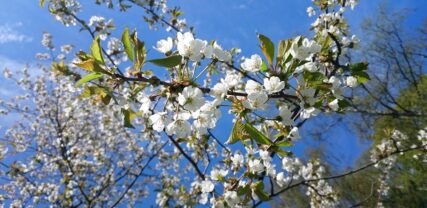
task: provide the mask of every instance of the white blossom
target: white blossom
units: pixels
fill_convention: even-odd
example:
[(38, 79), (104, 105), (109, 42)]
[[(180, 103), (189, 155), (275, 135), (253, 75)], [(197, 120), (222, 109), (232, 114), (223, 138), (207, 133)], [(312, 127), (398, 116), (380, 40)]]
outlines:
[(274, 76), (273, 76), (269, 78), (264, 78), (264, 86), (268, 93), (272, 93), (279, 92), (283, 90), (285, 86), (285, 82), (280, 80), (278, 77)]
[(208, 180), (205, 180), (201, 182), (202, 192), (203, 193), (209, 193), (213, 191), (215, 186), (212, 182)]
[(171, 37), (169, 37), (165, 40), (161, 40), (157, 41), (156, 46), (157, 47), (153, 48), (162, 53), (166, 53), (171, 51), (173, 47), (173, 41)]
[(338, 104), (339, 100), (338, 99), (334, 99), (334, 100), (328, 103), (329, 109), (330, 107), (332, 111), (337, 111), (339, 109), (339, 105)]
[(357, 78), (356, 78), (352, 76), (348, 76), (346, 79), (346, 85), (352, 88), (356, 87), (358, 84)]
[(218, 181), (225, 177), (228, 174), (228, 170), (218, 169), (214, 169), (210, 172), (210, 176), (212, 180)]
[(241, 65), (242, 69), (246, 71), (253, 72), (253, 73), (258, 72), (261, 68), (262, 64), (262, 60), (260, 56), (256, 54), (255, 54), (248, 58), (244, 59), (243, 63)]
[(203, 97), (203, 93), (200, 89), (196, 87), (188, 86), (189, 87), (185, 87), (184, 89), (179, 95), (177, 99), (180, 105), (181, 105), (186, 109), (191, 111), (195, 111), (205, 104), (205, 98)]
[(268, 99), (268, 95), (266, 92), (262, 91), (260, 92), (255, 92), (248, 94), (247, 98), (248, 99), (244, 101), (243, 104), (246, 108), (253, 109), (261, 109), (265, 108), (265, 105)]
[(306, 10), (309, 17), (314, 16), (316, 13), (314, 9), (312, 8), (314, 7), (308, 7), (307, 10)]
[(251, 172), (256, 174), (262, 172), (264, 170), (264, 166), (262, 162), (260, 160), (256, 159), (252, 160), (249, 160), (249, 161), (248, 165), (250, 170), (251, 170)]
[(158, 132), (162, 132), (165, 127), (165, 126), (169, 124), (170, 120), (167, 115), (167, 112), (157, 112), (149, 117), (150, 124), (152, 125), (153, 129), (157, 131)]
[(304, 60), (311, 56), (312, 54), (320, 52), (321, 48), (321, 46), (313, 40), (310, 40), (306, 38), (304, 38), (301, 45), (298, 44), (299, 39), (294, 40), (294, 41), (291, 47), (290, 52), (294, 58), (301, 60)]

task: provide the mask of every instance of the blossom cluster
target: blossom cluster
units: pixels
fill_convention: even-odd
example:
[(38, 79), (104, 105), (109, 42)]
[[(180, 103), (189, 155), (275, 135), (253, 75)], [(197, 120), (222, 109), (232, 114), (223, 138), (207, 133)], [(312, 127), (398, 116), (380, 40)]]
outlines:
[[(338, 25), (327, 24), (337, 28), (327, 28), (327, 33), (319, 31), (325, 29), (322, 23), (314, 23), (313, 27), (317, 35), (312, 38), (300, 36), (279, 42), (279, 50), (275, 54), (274, 45), (266, 36), (259, 35), (260, 44), (263, 54), (254, 54), (247, 58), (242, 57), (235, 67), (236, 58), (241, 49), (224, 50), (218, 42), (199, 39), (191, 32), (177, 32), (175, 36), (171, 36), (157, 42), (154, 49), (166, 56), (164, 58), (145, 61), (146, 52), (136, 34), (123, 33), (120, 44), (119, 39), (110, 38), (106, 54), (80, 54), (74, 65), (89, 71), (98, 67), (98, 73), (105, 74), (103, 80), (89, 79), (99, 84), (86, 83), (84, 92), (92, 96), (95, 91), (114, 87), (113, 94), (98, 94), (103, 99), (111, 99), (115, 102), (105, 101), (124, 113), (123, 121), (126, 126), (140, 128), (145, 137), (164, 138), (172, 143), (174, 148), (172, 153), (162, 153), (163, 162), (156, 165), (163, 168), (160, 184), (162, 188), (158, 193), (156, 202), (161, 206), (180, 205), (199, 203), (218, 207), (225, 206), (242, 206), (252, 199), (256, 201), (265, 199), (268, 195), (264, 189), (265, 178), (271, 178), (280, 189), (299, 182), (307, 187), (307, 194), (312, 200), (313, 206), (332, 206), (335, 202), (336, 196), (327, 182), (323, 180), (324, 168), (316, 161), (310, 161), (305, 165), (298, 159), (287, 155), (283, 147), (290, 146), (300, 137), (299, 131), (300, 123), (324, 111), (343, 111), (344, 89), (348, 87), (355, 88), (359, 82), (352, 70), (366, 70), (364, 63), (352, 67), (350, 63), (342, 65), (337, 61), (344, 51), (357, 45), (355, 37), (349, 38), (342, 15), (336, 15)], [(226, 145), (212, 133), (224, 113), (221, 107), (230, 104), (229, 114), (234, 115), (234, 126)], [(103, 17), (92, 17), (89, 25), (94, 27), (93, 32), (99, 35), (99, 39), (104, 40), (109, 36), (108, 24)], [(149, 70), (138, 72), (144, 61), (168, 68), (168, 76), (160, 79)], [(111, 67), (118, 68), (126, 62), (125, 55), (134, 63), (122, 74), (113, 75)], [(189, 165), (184, 168), (168, 162), (171, 156), (188, 160)], [(224, 147), (238, 142), (244, 145), (246, 154)], [(122, 58), (114, 59), (116, 63), (94, 66), (103, 62), (103, 56), (107, 56), (108, 60), (118, 53)], [(177, 180), (184, 184), (184, 175), (192, 177), (191, 187), (176, 185)], [(316, 22), (327, 22), (333, 20), (330, 15), (320, 15)], [(221, 156), (221, 163), (211, 166), (213, 155)], [(328, 7), (346, 7), (333, 1)], [(103, 47), (96, 39), (92, 48)], [(267, 112), (277, 115), (272, 117), (262, 116)], [(277, 160), (282, 161), (282, 168), (277, 167)], [(121, 78), (123, 84), (114, 83)], [(168, 171), (177, 174), (172, 178)], [(337, 14), (341, 14), (345, 11), (341, 8)], [(138, 80), (146, 83), (138, 86)], [(84, 63), (94, 63), (90, 66)], [(210, 169), (210, 175), (205, 173)]]

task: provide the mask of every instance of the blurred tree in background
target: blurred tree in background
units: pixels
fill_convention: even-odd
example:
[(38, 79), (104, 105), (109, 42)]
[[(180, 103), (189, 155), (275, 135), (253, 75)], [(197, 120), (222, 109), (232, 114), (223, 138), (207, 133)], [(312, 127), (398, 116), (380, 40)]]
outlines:
[[(427, 125), (427, 78), (426, 74), (427, 42), (427, 19), (423, 24), (413, 30), (404, 27), (406, 16), (411, 10), (397, 11), (390, 13), (384, 5), (380, 5), (376, 16), (365, 19), (362, 28), (364, 32), (364, 37), (367, 41), (362, 50), (363, 54), (353, 54), (346, 58), (350, 59), (354, 56), (362, 57), (369, 62), (370, 68), (368, 72), (372, 80), (352, 92), (360, 99), (353, 99), (350, 105), (356, 109), (355, 114), (332, 116), (336, 117), (336, 122), (345, 122), (358, 130), (359, 139), (368, 138), (372, 141), (371, 147), (366, 150), (358, 160), (356, 166), (364, 164), (370, 161), (371, 150), (392, 130), (398, 130), (407, 135), (410, 140), (406, 142), (411, 143), (417, 140), (417, 129)], [(382, 173), (373, 167), (364, 171), (344, 177), (335, 181), (336, 188), (338, 187), (341, 199), (341, 204), (351, 207), (375, 207), (380, 202), (386, 207), (423, 207), (427, 202), (427, 166), (425, 161), (420, 160), (413, 154), (406, 154), (398, 159), (386, 181), (390, 187), (386, 195), (377, 193), (380, 184), (377, 179), (383, 177)], [(277, 204), (288, 207), (310, 207), (303, 189), (294, 189), (292, 193), (282, 197)], [(313, 150), (310, 154), (323, 158), (327, 157), (324, 147)], [(334, 164), (330, 164), (329, 172), (331, 168)]]

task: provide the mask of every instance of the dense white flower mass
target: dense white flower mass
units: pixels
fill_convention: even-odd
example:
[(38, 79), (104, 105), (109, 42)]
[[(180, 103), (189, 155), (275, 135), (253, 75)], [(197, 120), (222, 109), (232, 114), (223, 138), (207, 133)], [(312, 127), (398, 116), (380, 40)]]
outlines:
[[(13, 206), (24, 206), (26, 200), (36, 204), (56, 204), (61, 207), (70, 207), (75, 200), (64, 200), (64, 197), (68, 199), (84, 200), (84, 196), (78, 193), (84, 192), (90, 195), (98, 195), (99, 203), (107, 203), (113, 197), (118, 197), (122, 186), (129, 182), (132, 177), (128, 174), (137, 170), (135, 165), (145, 162), (151, 151), (145, 151), (143, 146), (135, 145), (146, 140), (123, 128), (121, 124), (121, 117), (116, 115), (112, 105), (107, 106), (91, 103), (89, 99), (75, 97), (75, 93), (80, 90), (75, 88), (73, 77), (58, 76), (48, 72), (40, 72), (38, 77), (31, 77), (25, 69), (19, 75), (21, 80), (16, 83), (28, 93), (21, 100), (5, 101), (0, 101), (0, 106), (14, 106), (12, 113), (18, 113), (25, 117), (25, 120), (19, 120), (7, 130), (4, 136), (0, 141), (0, 160), (4, 161), (1, 171), (10, 171), (2, 176), (9, 180), (0, 186), (2, 200), (13, 200)], [(144, 197), (144, 188), (137, 188), (134, 197), (125, 200), (132, 205), (138, 197)], [(14, 163), (7, 165), (6, 157), (17, 158)], [(122, 181), (117, 181), (117, 186), (112, 183), (112, 178), (123, 177)], [(32, 151), (36, 147), (42, 147), (42, 151)], [(26, 106), (29, 102), (33, 102), (34, 108)], [(94, 179), (91, 183), (87, 183), (86, 178)], [(142, 185), (146, 183), (141, 181), (137, 185)], [(153, 152), (157, 145), (153, 143)]]

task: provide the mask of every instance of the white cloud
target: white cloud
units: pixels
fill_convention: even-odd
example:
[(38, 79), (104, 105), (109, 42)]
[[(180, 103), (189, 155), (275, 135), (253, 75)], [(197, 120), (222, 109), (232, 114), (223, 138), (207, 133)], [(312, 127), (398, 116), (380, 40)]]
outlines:
[(25, 67), (26, 65), (26, 64), (10, 58), (3, 56), (0, 53), (0, 69), (2, 73), (3, 69), (7, 68), (13, 71), (16, 71), (21, 69)]
[(30, 42), (34, 39), (32, 37), (22, 34), (14, 29), (17, 27), (23, 26), (22, 25), (22, 23), (17, 23), (10, 25), (11, 24), (6, 24), (0, 25), (0, 44), (2, 44), (12, 42)]

